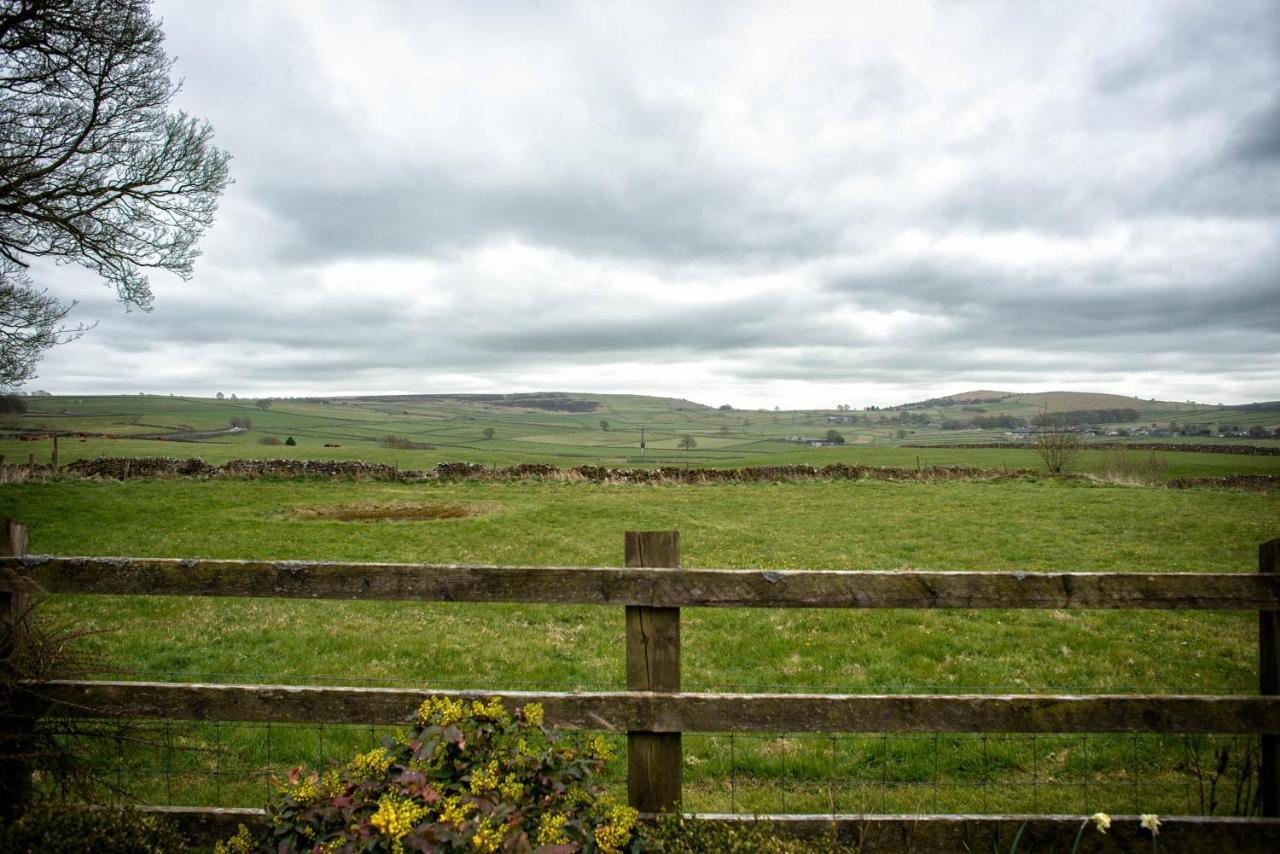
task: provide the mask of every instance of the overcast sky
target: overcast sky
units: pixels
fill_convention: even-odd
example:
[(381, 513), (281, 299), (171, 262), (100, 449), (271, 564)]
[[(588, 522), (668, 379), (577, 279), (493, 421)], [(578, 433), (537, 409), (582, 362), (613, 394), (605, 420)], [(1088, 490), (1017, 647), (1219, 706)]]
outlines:
[(39, 271), (53, 294), (81, 299), (75, 318), (100, 324), (79, 342), (53, 350), (30, 387), (59, 392), (164, 392), (249, 395), (560, 390), (670, 394), (715, 405), (805, 407), (896, 403), (975, 388), (1092, 390), (1207, 402), (1280, 399), (1280, 2), (831, 3), (476, 3), (159, 0), (155, 6), (184, 87), (177, 105), (213, 123), (218, 143), (232, 152), (233, 177), (190, 283), (157, 273), (153, 313), (126, 313), (107, 288), (73, 267)]

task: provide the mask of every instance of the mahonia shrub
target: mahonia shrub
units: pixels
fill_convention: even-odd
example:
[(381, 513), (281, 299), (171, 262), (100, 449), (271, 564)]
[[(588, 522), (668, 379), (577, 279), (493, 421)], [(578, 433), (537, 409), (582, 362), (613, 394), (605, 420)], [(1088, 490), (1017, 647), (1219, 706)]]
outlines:
[(91, 851), (97, 854), (179, 854), (189, 851), (186, 842), (174, 827), (160, 817), (125, 808), (97, 807), (82, 803), (46, 801), (30, 803), (19, 818), (11, 822), (0, 822), (0, 852), (60, 852)]
[(599, 852), (605, 854), (638, 851), (635, 810), (606, 802), (596, 778), (609, 756), (608, 744), (599, 736), (579, 747), (543, 728), (543, 707), (530, 703), (512, 716), (497, 698), (484, 702), (432, 697), (422, 704), (413, 724), (341, 768), (319, 773), (295, 769), (268, 809), (270, 828), (257, 838), (242, 826), (236, 837), (218, 844), (217, 854), (260, 852), (329, 854), (335, 852), (471, 851), (480, 854)]

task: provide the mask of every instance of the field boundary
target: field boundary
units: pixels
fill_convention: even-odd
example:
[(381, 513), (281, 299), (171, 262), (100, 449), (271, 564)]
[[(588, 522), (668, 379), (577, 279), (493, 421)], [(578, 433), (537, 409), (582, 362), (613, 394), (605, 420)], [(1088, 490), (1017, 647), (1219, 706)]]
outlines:
[[(682, 732), (1082, 732), (1255, 734), (1260, 736), (1259, 803), (1262, 818), (1164, 817), (1160, 842), (1191, 850), (1230, 839), (1238, 850), (1266, 850), (1280, 827), (1280, 538), (1259, 546), (1258, 573), (863, 572), (681, 569), (679, 532), (626, 532), (624, 568), (596, 568), (67, 557), (28, 555), (25, 527), (8, 521), (0, 526), (0, 614), (19, 640), (33, 593), (216, 596), (574, 604), (625, 607), (626, 690), (613, 692), (508, 692), (62, 680), (29, 686), (41, 704), (27, 715), (391, 724), (408, 719), (426, 696), (498, 697), (511, 708), (540, 701), (551, 725), (628, 733), (628, 801), (644, 815), (682, 809)], [(1259, 613), (1259, 695), (1192, 695), (948, 695), (710, 694), (681, 691), (680, 607), (964, 608), (1093, 608), (1255, 610)], [(1059, 842), (1082, 827), (1083, 816), (821, 816), (764, 816), (781, 830), (800, 836), (833, 833), (871, 850), (900, 850), (904, 841), (927, 848), (990, 843), (992, 833)], [(193, 833), (217, 829), (261, 812), (188, 807), (174, 812)], [(1, 770), (0, 789), (13, 792), (31, 784), (12, 763)], [(751, 817), (719, 815), (715, 820), (742, 821)]]
[[(1081, 450), (1167, 451), (1171, 452), (1204, 453), (1256, 456), (1280, 456), (1280, 446), (1266, 445), (1200, 443), (1164, 443), (1156, 442), (1140, 443), (1101, 442), (1083, 444)], [(1007, 449), (1036, 450), (1039, 446), (1026, 442), (957, 442), (951, 443), (926, 444), (922, 443), (905, 444), (898, 447), (914, 449)]]

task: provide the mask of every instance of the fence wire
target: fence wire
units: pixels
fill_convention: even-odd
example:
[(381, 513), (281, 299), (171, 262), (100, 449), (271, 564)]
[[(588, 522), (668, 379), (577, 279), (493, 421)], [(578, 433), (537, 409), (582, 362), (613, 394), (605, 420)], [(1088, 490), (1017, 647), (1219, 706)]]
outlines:
[[(1157, 813), (1199, 815), (1256, 815), (1258, 739), (1242, 736), (951, 734), (684, 734), (684, 808), (695, 812), (849, 814)], [(82, 756), (91, 757), (107, 795), (119, 801), (180, 806), (263, 806), (295, 767), (318, 771), (343, 765), (395, 733), (396, 726), (167, 721), (138, 722), (125, 736), (64, 735)], [(626, 734), (566, 732), (561, 737), (575, 740), (601, 734), (615, 748), (601, 778), (605, 788), (624, 800), (626, 787)]]

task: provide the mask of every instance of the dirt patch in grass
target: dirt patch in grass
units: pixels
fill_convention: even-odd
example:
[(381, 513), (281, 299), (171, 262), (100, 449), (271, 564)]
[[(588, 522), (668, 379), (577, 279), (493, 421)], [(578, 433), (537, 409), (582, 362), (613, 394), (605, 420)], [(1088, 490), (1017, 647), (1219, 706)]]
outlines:
[(471, 517), (485, 515), (494, 511), (493, 506), (482, 504), (390, 502), (368, 502), (364, 503), (297, 508), (287, 513), (290, 519), (306, 521), (430, 521)]

